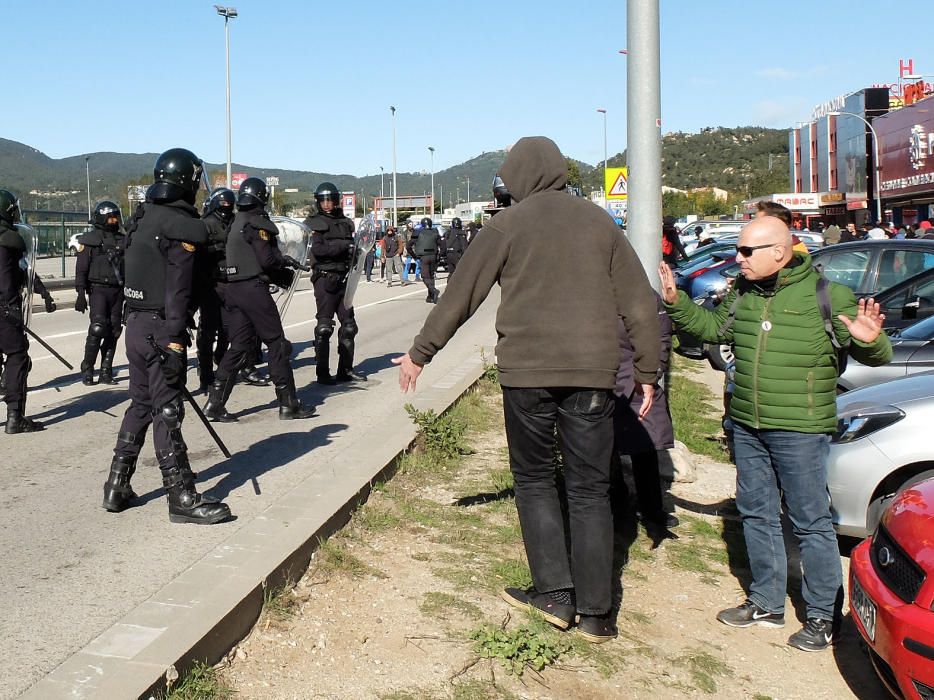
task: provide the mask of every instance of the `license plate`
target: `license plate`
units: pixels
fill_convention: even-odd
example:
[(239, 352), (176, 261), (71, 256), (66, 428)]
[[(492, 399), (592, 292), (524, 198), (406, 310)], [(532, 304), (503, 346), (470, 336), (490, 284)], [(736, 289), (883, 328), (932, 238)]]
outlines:
[(858, 580), (854, 575), (853, 579), (851, 607), (862, 624), (870, 640), (874, 642), (876, 622), (876, 606), (869, 597), (863, 590)]

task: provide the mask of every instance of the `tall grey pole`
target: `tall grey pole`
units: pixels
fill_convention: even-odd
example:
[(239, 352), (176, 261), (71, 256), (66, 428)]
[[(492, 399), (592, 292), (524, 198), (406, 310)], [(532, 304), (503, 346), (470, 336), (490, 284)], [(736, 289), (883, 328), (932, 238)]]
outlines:
[(469, 204), (470, 200), (470, 178), (466, 176), (466, 190), (467, 188), (466, 200)]
[(602, 108), (596, 110), (603, 115), (603, 130), (604, 170), (603, 175), (605, 184), (608, 159), (607, 154), (607, 110)]
[(89, 156), (85, 156), (86, 166), (87, 190), (87, 198), (88, 216), (90, 221), (91, 215), (91, 203), (90, 188), (89, 165)]
[(659, 0), (631, 0), (627, 4), (627, 101), (628, 237), (643, 265), (654, 290), (659, 291), (657, 268), (661, 261), (662, 200), (661, 191), (660, 41), (659, 22)]
[(383, 198), (384, 196), (384, 170), (383, 166), (380, 166), (381, 175), (380, 190), (380, 197)]
[(430, 164), (431, 172), (431, 215), (433, 218), (435, 211), (435, 197), (433, 160), (433, 155), (435, 150), (433, 146), (429, 146), (431, 165)]
[(227, 188), (231, 188), (232, 176), (232, 161), (231, 146), (232, 142), (231, 133), (230, 81), (229, 40), (229, 15), (225, 15), (225, 52), (226, 74), (226, 120), (227, 152), (226, 175), (226, 184)]
[(398, 224), (397, 186), (396, 157), (396, 136), (395, 115), (396, 109), (394, 106), (390, 106), (392, 118), (392, 149), (393, 171), (393, 226), (397, 228)]

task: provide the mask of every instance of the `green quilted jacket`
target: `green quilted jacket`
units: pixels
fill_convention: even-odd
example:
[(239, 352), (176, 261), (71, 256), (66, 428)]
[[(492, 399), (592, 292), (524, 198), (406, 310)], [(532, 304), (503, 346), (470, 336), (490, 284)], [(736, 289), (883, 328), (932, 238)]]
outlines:
[[(796, 252), (796, 261), (780, 271), (773, 290), (766, 290), (739, 276), (736, 287), (716, 309), (708, 310), (696, 305), (681, 291), (675, 303), (666, 307), (672, 319), (680, 329), (706, 342), (733, 343), (735, 358), (735, 391), (730, 406), (730, 415), (733, 420), (751, 428), (788, 430), (806, 433), (833, 433), (836, 428), (836, 354), (819, 309), (815, 286), (820, 275), (812, 266), (810, 256)], [(851, 338), (844, 324), (835, 317), (839, 314), (855, 318), (857, 306), (851, 289), (832, 282), (829, 286), (836, 337), (844, 345), (849, 344), (849, 355), (863, 364), (875, 366), (887, 363), (892, 357), (891, 343), (884, 333), (869, 345)], [(742, 292), (732, 325), (721, 338), (717, 332), (727, 318), (737, 292)]]

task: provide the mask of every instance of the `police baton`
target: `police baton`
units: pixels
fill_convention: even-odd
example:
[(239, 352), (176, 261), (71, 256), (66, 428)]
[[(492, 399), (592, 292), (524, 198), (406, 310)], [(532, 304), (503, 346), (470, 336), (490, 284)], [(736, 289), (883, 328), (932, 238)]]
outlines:
[[(231, 454), (204, 414), (187, 388), (182, 383), (181, 392), (183, 396), (193, 409), (225, 457), (230, 458)], [(146, 338), (147, 341), (160, 357), (160, 364), (165, 362), (168, 351), (162, 347), (155, 341), (154, 336), (150, 334)]]
[(28, 327), (24, 325), (23, 328), (26, 333), (41, 345), (70, 370), (74, 370), (74, 367), (61, 355), (37, 334)]

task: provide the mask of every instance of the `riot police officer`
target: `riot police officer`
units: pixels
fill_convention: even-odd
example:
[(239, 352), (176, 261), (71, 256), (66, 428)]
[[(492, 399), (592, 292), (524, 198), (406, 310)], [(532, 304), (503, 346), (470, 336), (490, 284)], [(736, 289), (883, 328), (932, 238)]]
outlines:
[(237, 199), (238, 212), (230, 227), (226, 249), (226, 267), (227, 281), (225, 307), (227, 311), (230, 345), (221, 362), (205, 408), (205, 415), (213, 421), (228, 422), (237, 420), (224, 408), (240, 371), (252, 359), (257, 335), (268, 348), (268, 364), (279, 405), (279, 418), (283, 420), (308, 418), (315, 415), (314, 410), (301, 404), (297, 398), (293, 373), (290, 363), (291, 343), (286, 339), (279, 314), (269, 290), (270, 283), (286, 288), (291, 286), (295, 272), (288, 266), (296, 264), (280, 252), (277, 241), (278, 229), (264, 210), (269, 198), (268, 187), (262, 179), (252, 177), (246, 179), (239, 188)]
[(229, 227), (234, 218), (236, 194), (225, 186), (214, 190), (205, 202), (202, 216), (207, 232), (207, 244), (195, 252), (195, 291), (199, 317), (196, 339), (200, 391), (207, 392), (215, 379), (214, 365), (220, 363), (229, 343), (223, 317), (223, 302), (226, 286), (226, 245)]
[(195, 247), (207, 243), (207, 231), (194, 206), (203, 168), (202, 161), (190, 151), (175, 147), (160, 155), (154, 166), (154, 182), (127, 225), (124, 291), (128, 309), (125, 340), (130, 370), (129, 391), (131, 401), (119, 430), (108, 480), (104, 484), (103, 508), (113, 512), (123, 511), (135, 496), (130, 483), (149, 425), (153, 423), (153, 440), (167, 498), (170, 522), (212, 524), (231, 518), (229, 506), (198, 494), (181, 428), (184, 415), (182, 396), (187, 371), (186, 348), (190, 342), (187, 329), (192, 294)]
[(15, 226), (19, 219), (18, 199), (9, 191), (0, 188), (0, 356), (4, 358), (2, 379), (0, 389), (7, 407), (6, 434), (13, 434), (44, 430), (44, 425), (25, 417), (28, 372), (32, 366), (28, 354), (29, 342), (24, 330), (23, 289), (28, 283), (26, 268), (28, 250), (25, 240)]
[(447, 252), (446, 259), (447, 263), (448, 279), (452, 277), (461, 258), (466, 251), (469, 244), (467, 236), (467, 232), (463, 227), (461, 219), (457, 217), (452, 219), (451, 228), (451, 242), (446, 242)]
[(112, 367), (118, 340), (122, 332), (123, 293), (125, 237), (120, 231), (122, 221), (119, 206), (112, 201), (104, 200), (95, 206), (91, 221), (92, 229), (77, 237), (78, 249), (75, 280), (77, 295), (74, 309), (82, 314), (90, 308), (90, 324), (85, 344), (85, 354), (80, 366), (83, 384), (90, 386), (94, 384), (94, 368), (99, 352), (102, 358), (99, 379), (100, 384), (116, 384)]
[[(315, 197), (318, 212), (304, 221), (312, 231), (311, 251), (315, 261), (312, 278), (317, 309), (314, 336), (317, 382), (331, 386), (339, 382), (365, 381), (365, 377), (353, 370), (353, 359), (358, 328), (352, 307), (348, 309), (343, 302), (348, 274), (354, 262), (355, 246), (353, 221), (345, 216), (340, 206), (341, 196), (338, 186), (325, 181), (316, 188)], [(337, 340), (338, 350), (338, 366), (336, 375), (330, 375), (330, 339), (334, 332), (336, 314), (340, 324)]]
[(435, 285), (438, 256), (444, 252), (444, 243), (438, 231), (433, 226), (432, 220), (428, 217), (423, 217), (420, 223), (421, 229), (412, 247), (414, 254), (420, 261), (422, 279), (428, 291), (426, 302), (436, 304), (440, 294)]

